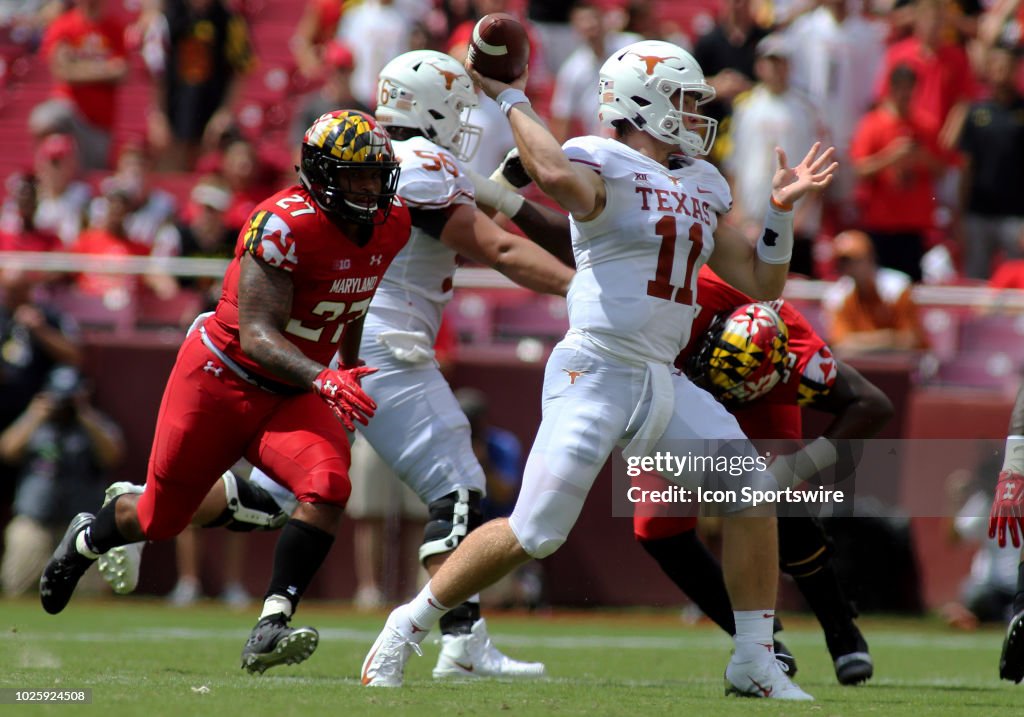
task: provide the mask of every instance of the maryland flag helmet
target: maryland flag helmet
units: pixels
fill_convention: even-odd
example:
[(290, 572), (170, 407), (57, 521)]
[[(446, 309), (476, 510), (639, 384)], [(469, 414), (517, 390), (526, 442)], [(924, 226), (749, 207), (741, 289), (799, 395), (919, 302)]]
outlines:
[[(381, 224), (387, 219), (396, 193), (400, 169), (391, 142), (387, 134), (370, 115), (350, 110), (338, 110), (321, 115), (305, 133), (301, 149), (300, 180), (323, 210), (333, 216), (364, 224)], [(380, 173), (380, 186), (378, 191), (366, 192), (352, 186), (353, 170), (377, 169)]]
[(711, 392), (720, 402), (727, 404), (746, 403), (762, 397), (775, 387), (786, 371), (788, 352), (788, 329), (776, 311), (766, 304), (751, 303), (719, 315), (712, 323), (698, 348), (692, 355), (686, 366), (686, 373), (700, 386)]

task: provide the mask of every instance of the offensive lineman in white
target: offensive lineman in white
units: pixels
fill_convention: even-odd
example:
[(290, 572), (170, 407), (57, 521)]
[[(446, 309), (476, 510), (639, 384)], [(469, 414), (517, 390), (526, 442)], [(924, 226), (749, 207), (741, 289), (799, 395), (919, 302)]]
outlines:
[[(617, 51), (600, 69), (601, 123), (615, 129), (615, 139), (585, 137), (569, 140), (562, 148), (534, 114), (524, 93), (525, 74), (510, 86), (472, 73), (481, 88), (500, 103), (508, 116), (524, 167), (537, 185), (571, 215), (572, 241), (578, 272), (568, 292), (570, 331), (549, 357), (545, 375), (542, 422), (528, 459), (522, 489), (512, 517), (489, 522), (465, 539), (417, 597), (394, 610), (363, 663), (363, 683), (372, 686), (401, 686), (406, 660), (445, 612), (525, 561), (550, 555), (565, 541), (597, 473), (617, 443), (628, 455), (651, 454), (686, 439), (735, 439), (743, 436), (734, 419), (709, 395), (669, 369), (687, 339), (695, 310), (697, 271), (705, 261), (725, 280), (756, 299), (777, 299), (784, 285), (792, 246), (792, 203), (809, 192), (825, 189), (836, 169), (831, 148), (819, 155), (817, 144), (798, 166), (789, 169), (781, 149), (763, 236), (755, 248), (735, 232), (717, 226), (718, 215), (728, 211), (732, 200), (726, 182), (714, 167), (697, 157), (708, 154), (714, 140), (716, 123), (695, 109), (715, 95), (695, 60), (683, 50), (666, 42), (643, 41)], [(735, 651), (726, 669), (726, 693), (791, 700), (812, 700), (781, 671), (771, 650), (778, 559), (774, 516), (738, 504), (734, 518), (724, 521), (723, 569), (736, 613)], [(752, 473), (738, 479), (736, 486), (775, 486), (769, 473)], [(693, 489), (701, 476), (665, 476)]]
[[(380, 407), (368, 425), (358, 428), (381, 457), (429, 508), (429, 519), (418, 557), (432, 575), (467, 534), (482, 523), (479, 503), (485, 492), (485, 476), (472, 448), (469, 423), (435, 361), (433, 351), (444, 307), (451, 298), (457, 254), (495, 268), (521, 285), (539, 292), (564, 295), (575, 272), (529, 239), (505, 232), (474, 205), (474, 186), (463, 165), (479, 140), (479, 129), (467, 123), (464, 110), (478, 105), (478, 97), (466, 70), (449, 55), (425, 50), (404, 53), (387, 64), (380, 72), (377, 122), (389, 132), (401, 169), (397, 192), (409, 208), (413, 226), (409, 241), (392, 262), (374, 296), (364, 323), (359, 357), (378, 372), (364, 377), (360, 385)], [(540, 677), (546, 671), (542, 663), (516, 661), (501, 653), (490, 640), (477, 595), (468, 595), (442, 624), (442, 648), (433, 677)], [(227, 496), (219, 484), (213, 488), (194, 518), (193, 524), (224, 524), (225, 503), (242, 506), (233, 512), (233, 521), (274, 528), (270, 519), (255, 506), (244, 506), (245, 483), (226, 475)], [(561, 215), (513, 196), (503, 206), (504, 212), (522, 221), (523, 228), (547, 226), (548, 219), (564, 225)], [(292, 494), (256, 468), (250, 481), (269, 493), (286, 514), (297, 505)], [(127, 568), (115, 564), (116, 554), (100, 570), (119, 593), (135, 588), (116, 584)], [(137, 555), (122, 551), (123, 560), (137, 559)], [(259, 514), (247, 518), (247, 507)], [(130, 567), (137, 581), (137, 566)]]

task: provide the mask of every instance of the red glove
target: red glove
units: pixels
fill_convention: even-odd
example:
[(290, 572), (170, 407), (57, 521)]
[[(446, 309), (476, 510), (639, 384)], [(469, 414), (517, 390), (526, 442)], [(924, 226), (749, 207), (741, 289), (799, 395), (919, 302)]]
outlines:
[(989, 538), (996, 538), (998, 531), (998, 543), (1000, 547), (1005, 547), (1007, 526), (1009, 526), (1010, 535), (1014, 547), (1020, 547), (1021, 543), (1020, 536), (1024, 529), (1024, 476), (1015, 472), (1004, 470), (999, 475), (990, 516), (989, 529)]
[(312, 388), (331, 409), (340, 422), (351, 432), (355, 430), (353, 418), (366, 426), (374, 413), (377, 404), (361, 389), (359, 384), (363, 376), (375, 373), (379, 369), (363, 366), (349, 369), (325, 369), (312, 381)]

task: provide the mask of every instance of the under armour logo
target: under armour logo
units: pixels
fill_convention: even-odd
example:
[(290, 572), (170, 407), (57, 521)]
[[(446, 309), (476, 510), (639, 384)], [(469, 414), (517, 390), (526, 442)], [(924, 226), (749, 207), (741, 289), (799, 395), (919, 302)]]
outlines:
[(372, 255), (370, 259), (370, 266), (376, 266), (382, 264), (383, 256), (381, 253), (376, 255)]
[(332, 380), (328, 380), (324, 383), (322, 392), (333, 398), (335, 397), (338, 391), (338, 386)]
[(212, 373), (219, 378), (224, 369), (222, 366), (217, 366), (212, 360), (208, 360), (203, 368), (204, 372)]
[(776, 242), (779, 234), (771, 229), (765, 227), (764, 234), (762, 240), (766, 246), (771, 247), (776, 246)]
[(589, 373), (589, 371), (583, 370), (578, 371), (574, 370), (565, 369), (561, 369), (569, 376), (571, 385), (574, 385), (577, 378), (578, 378)]
[(1005, 485), (1004, 492), (1002, 498), (1004, 500), (1015, 500), (1015, 493), (1016, 483), (1013, 481), (1008, 481)]

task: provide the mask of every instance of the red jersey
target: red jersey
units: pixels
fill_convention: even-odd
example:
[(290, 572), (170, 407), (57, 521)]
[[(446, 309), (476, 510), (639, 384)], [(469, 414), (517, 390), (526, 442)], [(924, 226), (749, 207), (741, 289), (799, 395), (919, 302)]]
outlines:
[[(856, 198), (861, 211), (860, 225), (867, 231), (893, 232), (906, 231), (922, 231), (931, 228), (936, 205), (934, 183), (931, 170), (922, 162), (907, 158), (858, 181), (856, 189)], [(909, 118), (898, 117), (884, 105), (864, 115), (855, 129), (850, 150), (850, 158), (856, 161), (878, 154), (897, 139), (907, 137), (935, 155), (942, 155), (937, 143), (937, 134), (915, 110)]]
[[(103, 229), (87, 229), (81, 233), (70, 249), (74, 253), (120, 257), (147, 256), (150, 252), (149, 247), (124, 237), (115, 235)], [(82, 273), (77, 276), (77, 288), (84, 293), (95, 296), (101, 296), (111, 291), (122, 289), (132, 293), (138, 288), (138, 276), (100, 273)]]
[(996, 269), (989, 281), (988, 286), (995, 289), (1024, 289), (1024, 259), (1004, 260)]
[(258, 204), (236, 243), (235, 255), (225, 275), (221, 297), (214, 314), (204, 324), (207, 335), (214, 345), (248, 372), (275, 381), (279, 381), (245, 354), (240, 345), (238, 306), (238, 285), (241, 259), (244, 254), (291, 274), (294, 288), (290, 319), (284, 330), (285, 336), (312, 360), (328, 365), (347, 325), (363, 316), (387, 268), (409, 238), (411, 222), (407, 207), (397, 197), (386, 223), (374, 227), (370, 240), (363, 246), (357, 245), (324, 214), (304, 187), (296, 185), (279, 192)]
[[(781, 381), (765, 396), (751, 405), (766, 403), (806, 405), (813, 402), (816, 397), (828, 392), (836, 379), (837, 370), (835, 361), (827, 344), (814, 330), (802, 314), (784, 300), (780, 299), (769, 303), (777, 312), (787, 326), (789, 335), (789, 368)], [(718, 314), (730, 311), (739, 306), (754, 302), (751, 298), (720, 279), (709, 267), (703, 266), (698, 276), (697, 302), (699, 309), (691, 329), (690, 340), (676, 360), (676, 366), (682, 368)]]
[(944, 123), (952, 107), (959, 102), (974, 99), (978, 93), (978, 88), (966, 51), (959, 45), (950, 43), (937, 48), (934, 53), (923, 46), (920, 40), (915, 37), (910, 37), (892, 44), (887, 51), (882, 70), (879, 74), (876, 95), (878, 99), (884, 98), (889, 92), (888, 82), (891, 71), (901, 64), (912, 69), (916, 75), (912, 104), (925, 117), (928, 124), (938, 130)]
[[(94, 21), (85, 17), (78, 8), (72, 8), (61, 15), (50, 25), (44, 36), (41, 49), (43, 56), (50, 60), (54, 51), (63, 44), (69, 48), (74, 59), (89, 60), (105, 60), (125, 57), (124, 26), (121, 21), (108, 14)], [(71, 99), (84, 116), (96, 126), (109, 130), (113, 128), (116, 115), (116, 84), (111, 82), (79, 82), (75, 83), (58, 83), (55, 89), (57, 94)]]

